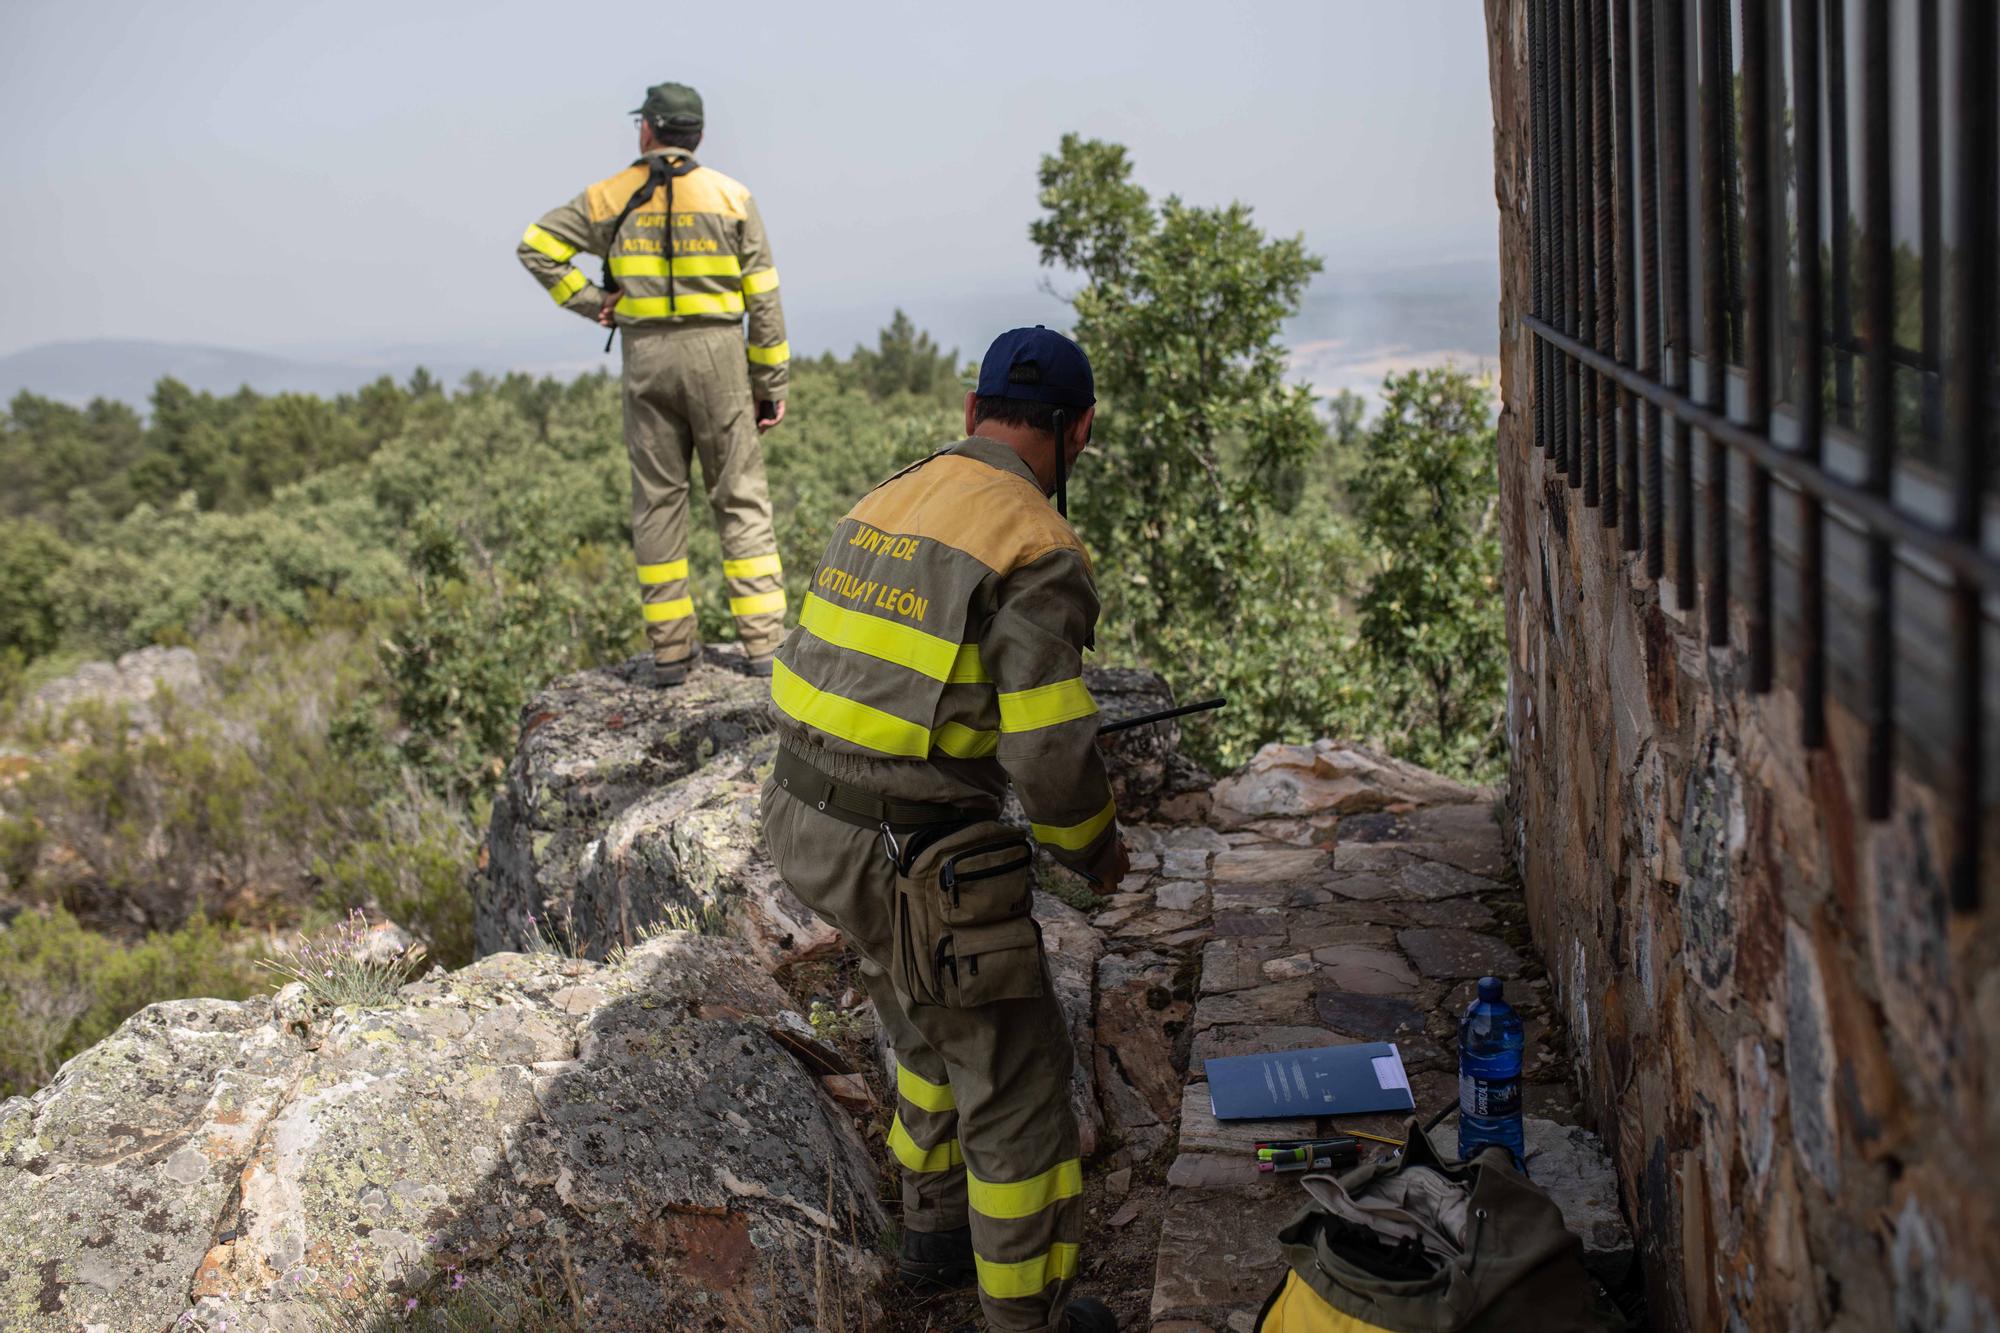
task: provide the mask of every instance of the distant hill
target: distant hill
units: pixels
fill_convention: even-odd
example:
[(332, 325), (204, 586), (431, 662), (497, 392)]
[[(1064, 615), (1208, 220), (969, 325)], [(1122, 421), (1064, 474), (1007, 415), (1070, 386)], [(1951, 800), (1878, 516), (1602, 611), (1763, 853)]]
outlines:
[[(516, 370), (565, 378), (599, 367), (617, 371), (619, 357), (603, 355), (601, 338), (573, 320), (549, 322), (545, 332), (508, 341), (361, 348), (346, 344), (320, 354), (275, 355), (235, 348), (134, 339), (97, 339), (40, 345), (0, 358), (0, 407), (21, 391), (80, 405), (96, 397), (122, 400), (144, 411), (156, 380), (169, 374), (196, 389), (226, 395), (246, 385), (262, 393), (294, 391), (328, 395), (351, 391), (386, 374), (402, 382), (420, 365), (450, 387), (477, 369), (494, 375)], [(1385, 372), (1448, 362), (1475, 369), (1498, 360), (1498, 268), (1490, 257), (1471, 256), (1413, 265), (1327, 271), (1316, 279), (1282, 335), (1291, 350), (1291, 377), (1325, 395), (1351, 389), (1372, 400)], [(926, 293), (908, 306), (917, 323), (966, 361), (977, 357), (994, 332), (1013, 323), (1069, 324), (1070, 316), (1057, 299), (1043, 291)], [(794, 325), (793, 348), (798, 356), (872, 341), (888, 315), (872, 306), (812, 310)]]
[(9, 401), (23, 389), (44, 397), (79, 403), (98, 397), (119, 399), (143, 408), (157, 379), (170, 375), (199, 390), (228, 394), (247, 384), (259, 392), (292, 391), (335, 393), (351, 389), (373, 377), (352, 367), (302, 362), (238, 349), (137, 340), (100, 339), (39, 345), (0, 359), (0, 399)]
[(446, 384), (455, 384), (477, 368), (500, 374), (513, 367), (540, 373), (573, 374), (589, 366), (580, 358), (573, 364), (552, 363), (534, 355), (499, 355), (476, 361), (463, 350), (427, 348), (386, 349), (382, 354), (348, 360), (293, 359), (235, 348), (146, 340), (96, 339), (38, 345), (0, 358), (0, 406), (22, 391), (79, 405), (99, 397), (123, 401), (144, 411), (156, 381), (168, 375), (199, 391), (230, 395), (245, 385), (260, 393), (299, 392), (328, 395), (352, 391), (386, 374), (402, 382), (420, 365)]

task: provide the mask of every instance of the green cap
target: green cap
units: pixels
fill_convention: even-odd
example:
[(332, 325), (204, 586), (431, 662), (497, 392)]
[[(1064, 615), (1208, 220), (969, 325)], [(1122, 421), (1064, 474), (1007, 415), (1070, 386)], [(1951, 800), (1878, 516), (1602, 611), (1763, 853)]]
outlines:
[(643, 105), (631, 113), (643, 117), (658, 130), (699, 131), (704, 123), (703, 103), (697, 91), (686, 85), (673, 82), (665, 82), (648, 87)]

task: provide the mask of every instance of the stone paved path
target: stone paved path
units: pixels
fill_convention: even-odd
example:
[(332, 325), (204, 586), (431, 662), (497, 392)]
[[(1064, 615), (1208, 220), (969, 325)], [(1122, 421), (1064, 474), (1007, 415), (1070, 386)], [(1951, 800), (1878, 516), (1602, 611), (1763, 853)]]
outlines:
[[(1153, 1333), (1245, 1330), (1282, 1269), (1274, 1234), (1303, 1199), (1294, 1178), (1255, 1172), (1254, 1142), (1355, 1128), (1398, 1136), (1400, 1116), (1225, 1123), (1211, 1117), (1202, 1064), (1209, 1057), (1355, 1041), (1396, 1041), (1422, 1117), (1455, 1099), (1456, 1024), (1480, 975), (1501, 975), (1526, 1024), (1525, 1077), (1532, 1172), (1579, 1176), (1564, 1209), (1600, 1260), (1630, 1251), (1607, 1170), (1597, 1175), (1595, 1139), (1567, 1128), (1579, 1108), (1551, 1032), (1547, 981), (1525, 947), (1525, 917), (1489, 796), (1412, 767), (1323, 741), (1317, 747), (1268, 747), (1245, 772), (1218, 785), (1208, 824), (1133, 829), (1134, 872), (1093, 918), (1106, 947), (1097, 964), (1097, 1079), (1116, 1167), (1168, 1164), (1150, 1309)], [(1456, 1142), (1448, 1120), (1439, 1141)]]

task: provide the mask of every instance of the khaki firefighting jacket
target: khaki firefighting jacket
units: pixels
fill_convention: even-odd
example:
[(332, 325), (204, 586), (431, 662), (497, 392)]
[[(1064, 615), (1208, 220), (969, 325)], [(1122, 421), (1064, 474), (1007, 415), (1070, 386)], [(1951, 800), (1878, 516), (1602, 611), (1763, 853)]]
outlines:
[(672, 215), (669, 221), (665, 184), (628, 217), (614, 238), (610, 233), (630, 198), (647, 181), (651, 158), (661, 157), (678, 164), (692, 161), (686, 150), (671, 148), (648, 154), (623, 171), (595, 184), (528, 227), (516, 251), (522, 263), (561, 306), (595, 321), (607, 295), (570, 261), (580, 252), (609, 257), (612, 276), (620, 286), (615, 316), (620, 327), (692, 323), (739, 324), (748, 312), (747, 354), (754, 398), (775, 401), (786, 398), (789, 353), (775, 267), (759, 211), (747, 187), (721, 173), (699, 165), (672, 180)]
[(1092, 643), (1099, 604), (1089, 560), (1075, 531), (1053, 508), (1018, 455), (997, 442), (974, 436), (898, 474), (867, 494), (839, 523), (774, 667), (772, 695), (779, 726), (831, 751), (949, 766), (962, 780), (969, 765), (989, 770), (984, 786), (997, 792), (1011, 779), (1038, 840), (1066, 865), (1087, 867), (1115, 834), (1116, 808), (1096, 742), (1097, 708), (1082, 678), (1082, 651)]

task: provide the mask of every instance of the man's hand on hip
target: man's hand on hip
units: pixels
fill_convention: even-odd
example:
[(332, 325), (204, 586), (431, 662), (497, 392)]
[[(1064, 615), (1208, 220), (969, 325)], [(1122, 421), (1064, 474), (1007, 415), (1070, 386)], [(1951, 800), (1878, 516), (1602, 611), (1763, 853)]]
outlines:
[(784, 420), (786, 404), (784, 400), (778, 400), (774, 403), (766, 400), (758, 402), (756, 426), (760, 434), (768, 431)]

